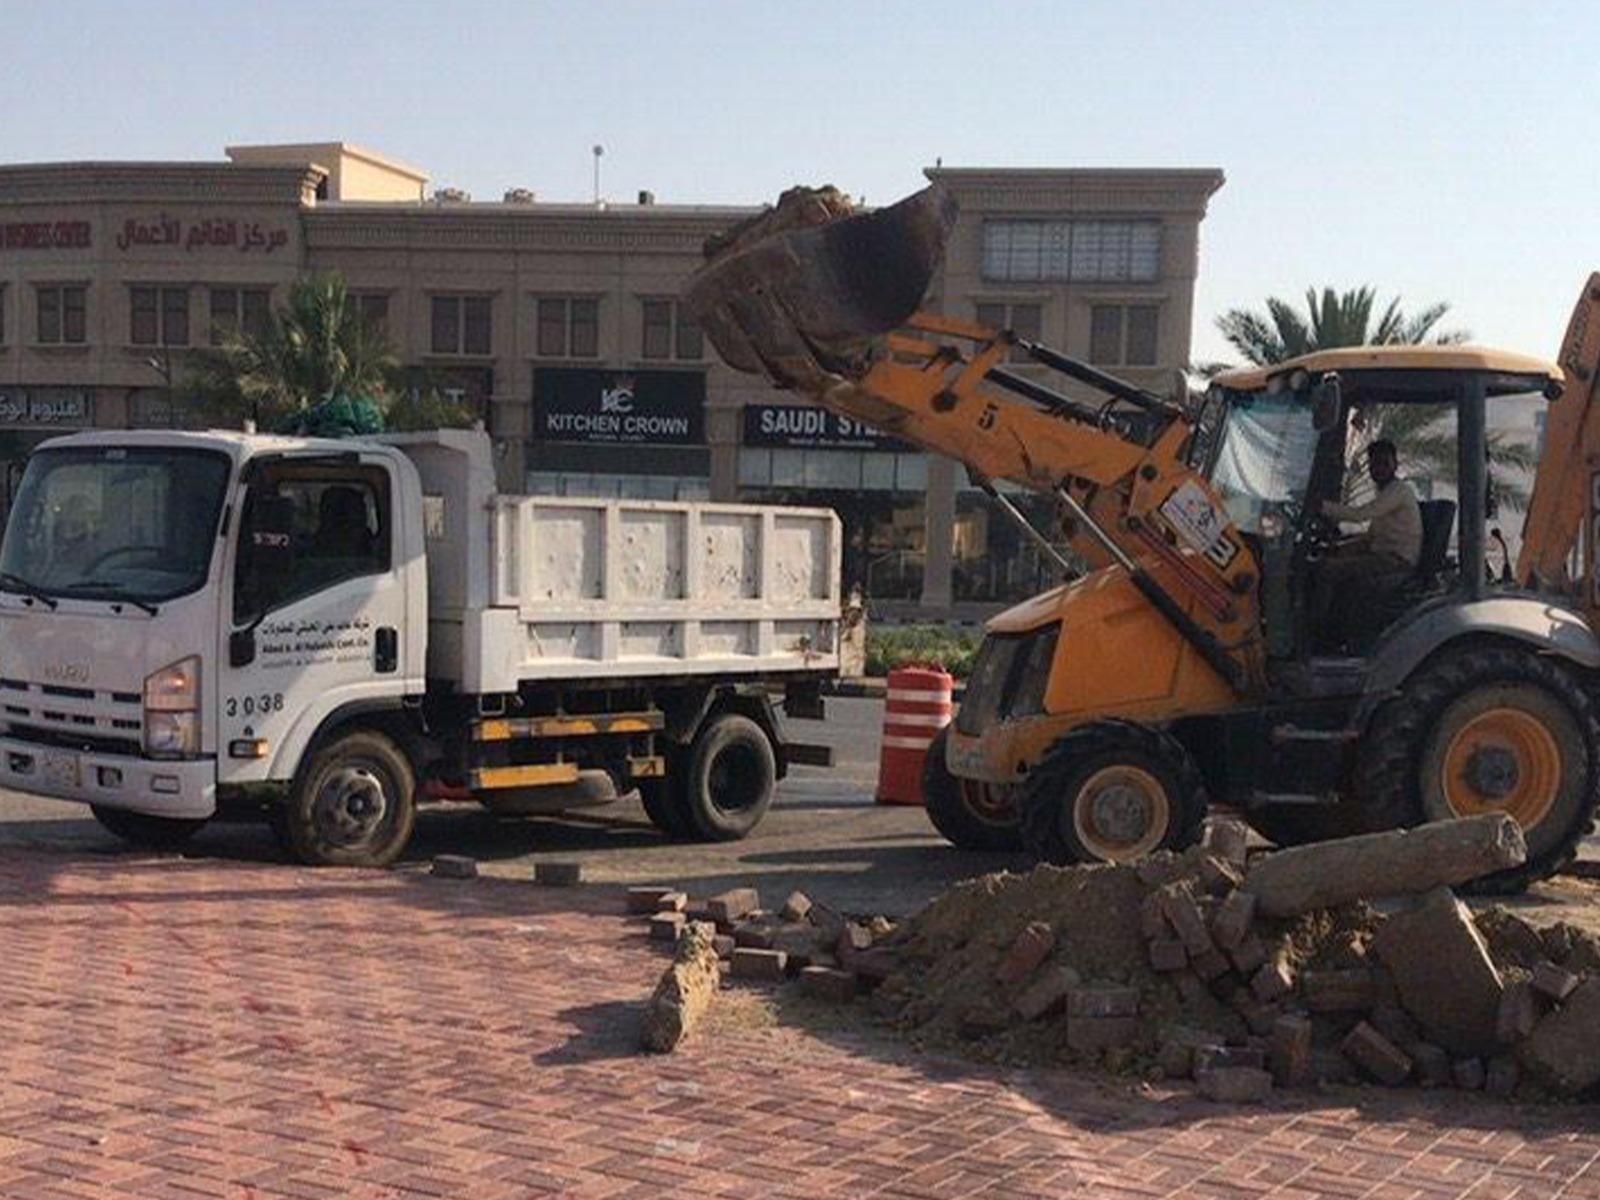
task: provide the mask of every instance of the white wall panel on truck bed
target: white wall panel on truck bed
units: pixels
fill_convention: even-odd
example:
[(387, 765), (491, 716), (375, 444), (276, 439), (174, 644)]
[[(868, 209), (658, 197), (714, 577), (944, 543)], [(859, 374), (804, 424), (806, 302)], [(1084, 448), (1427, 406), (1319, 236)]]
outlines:
[(840, 523), (830, 509), (514, 496), (495, 493), (487, 439), (480, 434), (445, 433), (385, 438), (405, 448), (422, 475), (430, 584), (429, 674), (475, 693), (512, 691), (522, 680), (772, 673), (837, 669), (840, 609)]

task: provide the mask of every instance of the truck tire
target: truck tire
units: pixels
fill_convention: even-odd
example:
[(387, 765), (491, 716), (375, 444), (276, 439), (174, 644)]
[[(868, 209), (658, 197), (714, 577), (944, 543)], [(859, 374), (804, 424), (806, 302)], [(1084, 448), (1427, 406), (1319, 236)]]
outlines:
[(1367, 811), (1388, 816), (1394, 826), (1492, 812), (1507, 812), (1521, 824), (1529, 851), (1523, 865), (1481, 877), (1463, 889), (1483, 894), (1509, 894), (1558, 871), (1575, 856), (1579, 842), (1593, 830), (1597, 798), (1600, 794), (1600, 726), (1592, 701), (1565, 668), (1547, 656), (1505, 645), (1478, 646), (1450, 652), (1422, 668), (1374, 716), (1362, 744), (1354, 789)]
[(683, 751), (669, 751), (664, 754), (666, 771), (661, 777), (639, 781), (638, 789), (645, 812), (654, 826), (670, 839), (676, 841), (695, 840), (696, 834), (688, 815), (684, 784), (687, 765)]
[(704, 725), (691, 744), (682, 775), (682, 807), (693, 835), (708, 841), (728, 841), (742, 839), (760, 822), (774, 799), (777, 780), (775, 752), (764, 730), (752, 719), (733, 713), (723, 713)]
[(1132, 862), (1159, 849), (1181, 849), (1198, 841), (1206, 806), (1200, 774), (1183, 746), (1164, 731), (1122, 720), (1103, 720), (1074, 729), (1059, 739), (1027, 774), (1019, 795), (1020, 828), (1025, 845), (1039, 860), (1059, 864), (1086, 862)]
[(304, 864), (321, 866), (386, 866), (398, 857), (409, 840), (416, 816), (415, 779), (410, 760), (387, 736), (369, 729), (342, 734), (318, 749), (298, 775), (284, 803), (283, 826), (292, 853)]
[(927, 750), (922, 779), (925, 810), (936, 830), (956, 848), (977, 851), (1013, 851), (1023, 848), (1016, 804), (994, 801), (992, 788), (980, 783), (959, 779), (949, 771), (944, 757), (949, 733), (947, 727), (938, 734)]
[(135, 812), (98, 805), (91, 805), (91, 811), (96, 820), (108, 831), (130, 844), (151, 849), (170, 850), (183, 845), (208, 823), (206, 818), (173, 818)]

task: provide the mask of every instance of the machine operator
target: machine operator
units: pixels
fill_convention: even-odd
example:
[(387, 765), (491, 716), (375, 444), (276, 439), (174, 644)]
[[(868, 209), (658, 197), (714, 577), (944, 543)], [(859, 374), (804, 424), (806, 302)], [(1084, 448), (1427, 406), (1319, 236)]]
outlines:
[(1313, 629), (1324, 642), (1340, 641), (1329, 622), (1335, 613), (1344, 614), (1361, 610), (1365, 601), (1390, 594), (1400, 588), (1415, 570), (1421, 551), (1422, 523), (1418, 500), (1410, 485), (1397, 477), (1398, 456), (1394, 443), (1379, 439), (1368, 446), (1368, 473), (1377, 490), (1373, 499), (1356, 506), (1324, 501), (1322, 515), (1337, 522), (1367, 523), (1367, 532), (1337, 544), (1321, 561), (1313, 605)]

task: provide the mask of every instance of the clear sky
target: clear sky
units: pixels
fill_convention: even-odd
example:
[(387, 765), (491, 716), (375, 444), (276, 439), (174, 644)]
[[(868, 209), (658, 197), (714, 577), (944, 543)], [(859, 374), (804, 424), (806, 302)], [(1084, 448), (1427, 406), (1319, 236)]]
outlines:
[(225, 144), (345, 139), (425, 167), (436, 186), (461, 186), (484, 200), (521, 185), (552, 201), (591, 198), (594, 144), (603, 144), (602, 194), (624, 200), (647, 187), (663, 202), (761, 203), (793, 183), (830, 183), (880, 204), (920, 187), (924, 166), (1218, 166), (1228, 177), (1203, 226), (1195, 358), (1227, 357), (1212, 324), (1216, 313), (1275, 294), (1298, 299), (1308, 285), (1372, 286), (1416, 309), (1438, 299), (1453, 305), (1447, 323), (1487, 343), (1553, 357), (1578, 288), (1600, 261), (1600, 154), (1595, 140), (1600, 8), (1577, 0), (1478, 2), (1057, 0), (1053, 3), (612, 0), (430, 3), (317, 0), (12, 0), (4, 6), (7, 68), (0, 75), (0, 161), (220, 158)]

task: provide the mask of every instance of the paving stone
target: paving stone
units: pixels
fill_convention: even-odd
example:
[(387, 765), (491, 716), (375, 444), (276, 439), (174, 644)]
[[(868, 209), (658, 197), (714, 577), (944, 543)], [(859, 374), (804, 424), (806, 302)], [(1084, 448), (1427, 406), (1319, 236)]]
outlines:
[(1179, 939), (1162, 937), (1151, 940), (1148, 944), (1149, 961), (1153, 969), (1158, 972), (1167, 973), (1183, 969), (1189, 962), (1188, 954), (1183, 942)]
[(1208, 854), (1201, 857), (1198, 869), (1198, 877), (1203, 888), (1213, 896), (1223, 897), (1243, 883), (1243, 873), (1234, 865), (1215, 855)]
[(1293, 992), (1295, 984), (1295, 973), (1286, 958), (1279, 956), (1260, 967), (1251, 978), (1251, 989), (1260, 1001), (1269, 1002), (1277, 1000)]
[(1274, 1022), (1269, 1035), (1268, 1061), (1274, 1082), (1278, 1087), (1293, 1088), (1309, 1086), (1314, 1080), (1312, 1069), (1313, 1023), (1309, 1018), (1301, 1015), (1284, 1015)]
[(1170, 938), (1174, 933), (1165, 915), (1163, 898), (1159, 890), (1148, 894), (1140, 906), (1140, 928), (1142, 936), (1150, 940)]
[(1019, 1016), (1028, 1021), (1036, 1020), (1063, 1006), (1069, 992), (1080, 983), (1078, 971), (1064, 965), (1052, 964), (1042, 969), (1016, 997), (1012, 1005)]
[(1367, 1022), (1362, 1021), (1342, 1040), (1340, 1048), (1343, 1053), (1376, 1080), (1390, 1086), (1397, 1086), (1409, 1076), (1412, 1068), (1411, 1059)]
[(1455, 1062), (1452, 1067), (1452, 1077), (1457, 1088), (1466, 1091), (1478, 1091), (1484, 1088), (1486, 1080), (1486, 1070), (1483, 1060), (1477, 1057), (1469, 1057)]
[(657, 913), (651, 917), (648, 924), (649, 935), (652, 940), (676, 943), (687, 920), (684, 914), (676, 912), (669, 913)]
[(1578, 986), (1581, 979), (1578, 975), (1547, 960), (1542, 960), (1534, 965), (1530, 982), (1533, 989), (1540, 994), (1557, 1003), (1565, 1001)]
[(567, 887), (579, 885), (582, 879), (582, 863), (573, 861), (545, 861), (534, 864), (534, 881), (544, 886)]
[(1376, 1000), (1375, 974), (1370, 968), (1356, 968), (1303, 970), (1300, 974), (1299, 982), (1300, 994), (1307, 1008), (1314, 1013), (1347, 1012), (1366, 1011)]
[(1272, 1095), (1273, 1083), (1271, 1075), (1263, 1069), (1248, 1067), (1217, 1067), (1195, 1071), (1195, 1081), (1200, 1094), (1211, 1100), (1221, 1103), (1246, 1104), (1265, 1102)]
[(713, 940), (714, 948), (720, 959), (726, 960), (730, 959), (736, 946), (733, 936), (718, 933)]
[(842, 913), (825, 904), (813, 902), (812, 906), (807, 915), (808, 922), (823, 933), (827, 943), (836, 943), (846, 930), (849, 923)]
[(1423, 1040), (1419, 1026), (1400, 1005), (1397, 1000), (1378, 999), (1373, 1005), (1366, 1018), (1373, 1027), (1395, 1046), (1409, 1053), (1411, 1046)]
[(1253, 933), (1249, 933), (1234, 947), (1227, 954), (1236, 972), (1249, 979), (1268, 960), (1268, 953), (1265, 945), (1261, 939)]
[(1452, 1064), (1448, 1053), (1443, 1048), (1429, 1042), (1418, 1042), (1406, 1049), (1413, 1062), (1414, 1074), (1422, 1086), (1440, 1088), (1452, 1086), (1454, 1082)]
[(1162, 910), (1169, 924), (1183, 942), (1193, 957), (1215, 949), (1204, 915), (1194, 895), (1185, 886), (1174, 884), (1160, 890)]
[(1055, 944), (1055, 936), (1050, 924), (1033, 920), (1017, 936), (996, 970), (996, 978), (998, 982), (1009, 984), (1019, 983), (1031, 977), (1053, 948)]
[(736, 946), (731, 958), (732, 977), (736, 979), (763, 982), (781, 982), (786, 976), (787, 957), (780, 951)]
[(1208, 983), (1218, 980), (1227, 975), (1232, 969), (1228, 958), (1214, 948), (1193, 956), (1190, 961), (1191, 968), (1197, 976)]
[(1509, 983), (1504, 987), (1497, 1016), (1497, 1040), (1504, 1045), (1513, 1045), (1528, 1037), (1537, 1025), (1540, 1015), (1538, 996), (1530, 982), (1521, 979)]
[(1137, 1016), (1139, 1009), (1139, 992), (1137, 988), (1119, 986), (1090, 985), (1072, 987), (1066, 997), (1068, 1017), (1103, 1018)]
[(1600, 1083), (1600, 1022), (1600, 976), (1589, 976), (1568, 998), (1562, 1007), (1545, 1015), (1521, 1046), (1519, 1053), (1523, 1064), (1541, 1083), (1562, 1094), (1575, 1094)]
[(854, 998), (856, 991), (856, 980), (853, 974), (845, 971), (817, 966), (806, 966), (799, 972), (800, 991), (806, 996), (831, 1003), (848, 1003)]
[(431, 861), (431, 874), (439, 878), (462, 879), (473, 878), (478, 875), (477, 859), (467, 856), (445, 854), (447, 855), (436, 855)]
[(661, 895), (658, 899), (655, 911), (662, 912), (683, 912), (688, 916), (688, 896), (680, 891), (671, 891)]
[(657, 911), (661, 898), (675, 893), (676, 889), (668, 886), (636, 886), (627, 888), (626, 899), (627, 911), (634, 914), (648, 915)]
[(1218, 946), (1225, 951), (1237, 947), (1251, 931), (1255, 917), (1256, 902), (1253, 893), (1237, 889), (1227, 896), (1213, 920), (1211, 927), (1212, 936)]
[(1267, 1056), (1263, 1048), (1256, 1046), (1219, 1045), (1214, 1043), (1195, 1048), (1194, 1054), (1194, 1069), (1197, 1075), (1201, 1071), (1219, 1068), (1240, 1068), (1265, 1069)]
[(1160, 1064), (1166, 1077), (1173, 1079), (1191, 1078), (1194, 1068), (1194, 1057), (1198, 1048), (1221, 1045), (1218, 1035), (1210, 1031), (1179, 1025), (1171, 1025), (1163, 1028), (1160, 1033), (1158, 1054)]
[(806, 924), (793, 924), (779, 927), (771, 932), (767, 948), (781, 950), (786, 954), (792, 972), (811, 965), (822, 965), (816, 961), (823, 957), (832, 958), (832, 954), (823, 944), (821, 932)]
[(1068, 1047), (1080, 1053), (1092, 1053), (1128, 1045), (1139, 1036), (1141, 1026), (1138, 1018), (1134, 1016), (1087, 1017), (1074, 1017), (1069, 1015), (1066, 1019)]
[(1520, 1072), (1516, 1059), (1508, 1055), (1502, 1055), (1490, 1060), (1487, 1068), (1484, 1089), (1486, 1094), (1502, 1098), (1510, 1097), (1515, 1093), (1520, 1079)]
[(1389, 916), (1373, 938), (1372, 950), (1390, 971), (1405, 1009), (1421, 1026), (1427, 1038), (1459, 1056), (1491, 1052), (1497, 1044), (1497, 1026), (1503, 983), (1469, 911), (1447, 888), (1435, 888), (1409, 909)]
[(812, 901), (805, 893), (797, 890), (791, 893), (786, 899), (780, 911), (780, 915), (783, 920), (791, 922), (799, 922), (807, 919), (812, 907)]
[(1202, 835), (1202, 845), (1214, 855), (1238, 868), (1246, 864), (1250, 830), (1245, 822), (1230, 818), (1209, 818), (1205, 823)]
[(719, 924), (730, 923), (741, 919), (760, 907), (759, 892), (753, 888), (744, 887), (731, 889), (709, 899), (707, 903), (707, 914)]
[(732, 931), (736, 946), (758, 949), (772, 949), (776, 930), (770, 925), (761, 922), (743, 921), (734, 921)]

